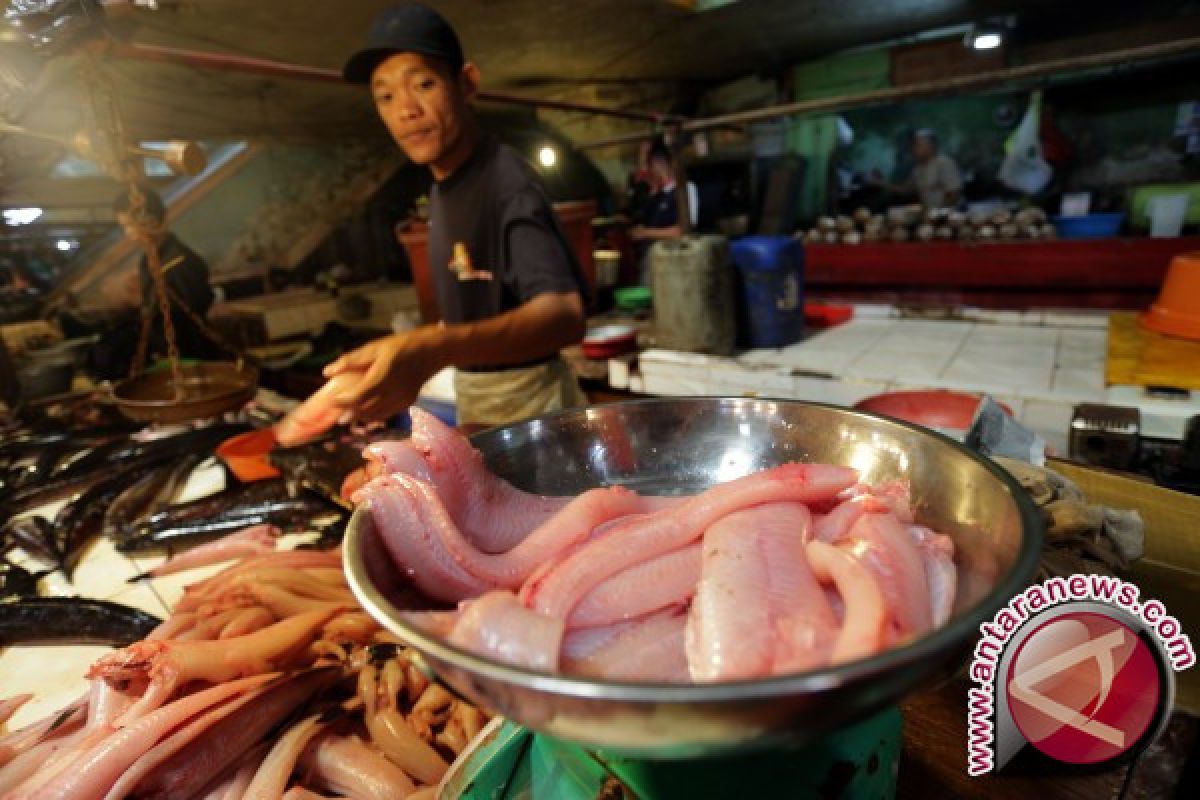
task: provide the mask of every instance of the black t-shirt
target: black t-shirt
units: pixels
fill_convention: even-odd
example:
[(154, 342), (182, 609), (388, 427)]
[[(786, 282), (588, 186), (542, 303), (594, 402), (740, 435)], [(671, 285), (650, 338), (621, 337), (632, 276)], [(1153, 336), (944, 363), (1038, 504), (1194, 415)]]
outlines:
[[(172, 234), (167, 234), (158, 249), (160, 262), (165, 270), (165, 283), (197, 317), (204, 319), (215, 298), (209, 282), (209, 270), (205, 261)], [(202, 332), (189, 316), (177, 307), (175, 300), (171, 298), (172, 324), (180, 356), (185, 358), (208, 359), (220, 357), (221, 351)], [(143, 254), (139, 267), (143, 303), (151, 304), (154, 322), (149, 345), (152, 354), (166, 355), (166, 346), (156, 292)]]
[(467, 161), (445, 180), (435, 183), (431, 194), (429, 247), (430, 269), (442, 318), (450, 324), (488, 319), (516, 308), (540, 294), (576, 292), (587, 298), (582, 272), (540, 184), (531, 167), (512, 148), (485, 137)]

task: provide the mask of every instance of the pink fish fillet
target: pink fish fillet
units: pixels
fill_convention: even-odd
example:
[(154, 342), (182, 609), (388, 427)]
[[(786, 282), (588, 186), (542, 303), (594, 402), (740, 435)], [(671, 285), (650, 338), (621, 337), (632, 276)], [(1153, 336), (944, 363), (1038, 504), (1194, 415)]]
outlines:
[(346, 372), (333, 377), (296, 408), (287, 414), (275, 427), (277, 442), (284, 447), (292, 447), (315, 439), (333, 427), (346, 414), (345, 410), (335, 405), (332, 398), (354, 387), (362, 379), (364, 372)]
[(899, 638), (922, 634), (932, 628), (932, 612), (924, 559), (913, 540), (907, 526), (890, 513), (866, 513), (859, 519), (845, 536), (837, 542), (858, 559), (875, 575), (883, 592)]
[(615, 531), (580, 549), (544, 578), (539, 585), (526, 593), (537, 611), (564, 620), (580, 599), (602, 581), (632, 566), (688, 545), (699, 538), (710, 525), (732, 512), (764, 503), (786, 501), (807, 503), (829, 499), (856, 481), (858, 475), (853, 469), (824, 465), (789, 464), (762, 471), (716, 486), (671, 508), (632, 520)]
[(499, 553), (508, 551), (570, 502), (572, 498), (543, 496), (519, 490), (487, 469), (479, 452), (474, 449), (466, 437), (448, 427), (432, 414), (415, 408), (410, 411), (413, 420), (412, 445), (424, 458), (435, 486), (457, 524), (474, 546), (486, 553)]
[(697, 681), (729, 680), (798, 671), (824, 664), (832, 646), (836, 619), (808, 564), (804, 545), (812, 522), (809, 510), (800, 503), (772, 503), (739, 511), (722, 518), (704, 533), (702, 577), (689, 615), (688, 658), (691, 675)]
[(505, 663), (547, 672), (556, 670), (564, 629), (562, 621), (539, 614), (524, 607), (513, 593), (499, 590), (487, 593), (465, 604), (461, 617), (448, 637), (449, 642), (480, 655)]
[[(571, 500), (568, 505), (533, 531), (508, 552), (494, 554), (481, 552), (466, 539), (453, 521), (440, 496), (431, 484), (400, 474), (377, 479), (369, 487), (380, 489), (369, 495), (372, 509), (390, 503), (423, 520), (421, 527), (375, 517), (386, 543), (400, 563), (413, 569), (413, 577), (426, 592), (437, 591), (442, 599), (459, 599), (479, 593), (475, 590), (455, 597), (445, 595), (457, 588), (465, 588), (461, 578), (452, 587), (435, 586), (414, 562), (422, 560), (453, 580), (460, 571), (490, 587), (517, 588), (540, 565), (587, 537), (593, 529), (614, 518), (638, 513), (646, 508), (644, 500), (632, 491), (616, 486), (590, 490)], [(417, 556), (412, 551), (419, 548), (425, 551)]]
[(772, 674), (781, 674), (815, 668), (826, 664), (834, 642), (837, 620), (809, 564), (804, 544), (811, 538), (811, 513), (802, 504), (788, 503), (760, 507), (741, 513), (754, 519), (748, 521), (756, 526), (760, 550), (766, 565), (767, 577), (767, 595), (775, 644)]
[(731, 514), (714, 524), (704, 533), (702, 575), (689, 614), (687, 629), (686, 653), (691, 677), (698, 682), (744, 679), (769, 675), (772, 666), (775, 646), (767, 594), (768, 571), (752, 520), (744, 512)]
[(859, 484), (840, 494), (842, 501), (827, 513), (816, 516), (813, 531), (814, 537), (822, 541), (833, 543), (843, 538), (863, 513), (885, 513), (889, 511), (902, 521), (911, 523), (913, 519), (909, 486), (907, 482), (896, 480), (877, 486)]
[(195, 568), (256, 555), (274, 552), (276, 547), (276, 540), (283, 533), (278, 527), (268, 524), (258, 524), (225, 536), (217, 540), (191, 549), (171, 558), (145, 574), (150, 577), (159, 577)]
[(701, 573), (701, 545), (693, 544), (634, 566), (603, 581), (584, 596), (572, 611), (567, 621), (568, 628), (602, 626), (623, 620), (631, 619), (670, 606), (687, 602), (695, 592)]
[(836, 586), (844, 608), (841, 626), (831, 653), (830, 663), (838, 664), (870, 656), (882, 649), (888, 616), (884, 596), (873, 574), (842, 548), (815, 539), (805, 547), (813, 571), (818, 579)]
[(646, 619), (643, 617), (602, 626), (569, 630), (564, 635), (560, 652), (560, 656), (564, 663), (580, 661), (585, 660), (598, 651), (614, 642), (617, 638)]
[(953, 540), (924, 526), (913, 525), (908, 528), (923, 558), (928, 582), (933, 627), (938, 627), (944, 624), (952, 614), (957, 590), (957, 569), (953, 560), (955, 550)]
[(574, 660), (564, 658), (563, 667), (565, 671), (579, 675), (617, 681), (660, 682), (684, 683), (689, 680), (688, 664), (685, 652), (685, 627), (687, 616), (683, 609), (675, 608), (652, 614), (622, 630), (581, 658)]
[(452, 526), (439, 504), (423, 502), (403, 481), (406, 476), (389, 474), (372, 480), (358, 493), (361, 500), (369, 510), (377, 530), (391, 558), (418, 587), (431, 598), (453, 603), (480, 594), (493, 587), (488, 582), (467, 571), (454, 557), (442, 540), (441, 528)]

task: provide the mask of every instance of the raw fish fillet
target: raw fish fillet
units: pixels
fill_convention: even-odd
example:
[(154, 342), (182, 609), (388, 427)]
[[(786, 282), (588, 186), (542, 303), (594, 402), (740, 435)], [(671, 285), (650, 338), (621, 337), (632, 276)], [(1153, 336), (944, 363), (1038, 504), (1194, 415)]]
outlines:
[(454, 601), (477, 595), (481, 588), (518, 588), (536, 568), (587, 537), (597, 527), (614, 518), (640, 513), (647, 507), (644, 498), (621, 486), (590, 490), (578, 496), (506, 552), (493, 554), (480, 551), (460, 532), (441, 497), (431, 484), (401, 473), (373, 480), (361, 493), (390, 552), (429, 596)]
[(883, 646), (888, 614), (883, 593), (873, 574), (843, 548), (830, 545), (815, 539), (805, 547), (809, 561), (818, 579), (835, 585), (841, 599), (842, 617), (830, 658), (830, 664), (843, 663), (876, 654)]
[(681, 609), (675, 608), (653, 614), (624, 627), (585, 655), (575, 660), (568, 659), (565, 644), (563, 667), (568, 673), (616, 681), (665, 682), (687, 682), (689, 678), (688, 665), (684, 646), (686, 615)]
[(802, 670), (824, 664), (829, 656), (837, 621), (809, 565), (804, 547), (812, 519), (806, 506), (796, 503), (773, 503), (735, 512), (714, 523), (704, 534), (702, 577), (689, 615), (687, 649), (690, 672), (695, 681), (742, 679)]
[(877, 579), (886, 601), (897, 636), (901, 638), (923, 634), (932, 628), (933, 619), (924, 559), (906, 525), (890, 513), (865, 513), (837, 543), (862, 563)]
[(584, 596), (568, 617), (568, 628), (600, 626), (634, 618), (670, 606), (685, 603), (694, 595), (701, 573), (701, 545), (693, 544), (634, 566), (605, 580)]
[(541, 615), (522, 606), (513, 593), (505, 591), (492, 591), (464, 604), (460, 618), (447, 638), (449, 642), (475, 653), (509, 664), (552, 673), (557, 668), (559, 651), (564, 631), (562, 621)]
[(349, 372), (340, 374), (330, 379), (299, 406), (285, 416), (275, 427), (277, 441), (284, 447), (292, 447), (315, 439), (333, 427), (347, 412), (334, 404), (332, 398), (356, 385), (363, 376), (361, 372)]
[(759, 472), (714, 487), (671, 508), (631, 520), (574, 553), (541, 581), (539, 585), (523, 592), (534, 608), (550, 616), (565, 619), (581, 598), (601, 582), (627, 568), (685, 546), (697, 540), (711, 524), (732, 512), (763, 503), (786, 501), (809, 502), (827, 500), (856, 482), (857, 474), (853, 469), (823, 465), (788, 464)]

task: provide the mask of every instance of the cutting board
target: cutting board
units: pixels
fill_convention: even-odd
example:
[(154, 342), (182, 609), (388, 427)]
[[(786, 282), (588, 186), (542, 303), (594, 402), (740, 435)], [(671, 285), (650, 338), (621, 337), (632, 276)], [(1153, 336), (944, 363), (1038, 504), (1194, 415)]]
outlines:
[(1142, 328), (1137, 321), (1137, 313), (1118, 312), (1110, 315), (1109, 321), (1106, 377), (1108, 385), (1126, 385), (1164, 387), (1189, 390), (1200, 390), (1200, 342), (1162, 335)]

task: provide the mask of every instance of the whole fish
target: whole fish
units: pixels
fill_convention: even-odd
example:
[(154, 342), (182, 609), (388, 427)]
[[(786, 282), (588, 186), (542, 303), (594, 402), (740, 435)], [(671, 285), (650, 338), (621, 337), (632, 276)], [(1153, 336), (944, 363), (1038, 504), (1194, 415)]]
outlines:
[(32, 573), (22, 567), (11, 562), (6, 559), (0, 559), (0, 603), (7, 603), (13, 600), (26, 597), (32, 597), (37, 595), (37, 583), (44, 573)]
[(43, 446), (28, 464), (17, 471), (13, 481), (13, 488), (18, 489), (35, 484), (48, 478), (58, 464), (71, 454), (78, 452), (78, 448), (75, 444), (68, 442), (60, 442)]
[(119, 442), (106, 444), (73, 461), (38, 484), (13, 491), (4, 501), (5, 507), (0, 512), (12, 516), (45, 503), (80, 491), (110, 474), (115, 464), (141, 470), (184, 453), (200, 452), (209, 453), (222, 441), (247, 429), (247, 425), (222, 423), (149, 442)]
[(198, 465), (208, 457), (206, 452), (183, 453), (177, 460), (159, 465), (140, 477), (116, 498), (105, 513), (103, 531), (110, 537), (119, 538), (144, 517), (170, 504)]
[(36, 644), (94, 644), (122, 647), (145, 638), (162, 621), (151, 614), (122, 604), (79, 597), (38, 597), (0, 604), (0, 646)]
[(218, 423), (207, 427), (188, 430), (172, 436), (145, 441), (134, 440), (128, 437), (101, 445), (58, 471), (55, 476), (63, 477), (84, 474), (114, 463), (136, 460), (150, 454), (165, 452), (175, 454), (200, 451), (209, 452), (222, 441), (248, 429), (247, 425)]
[(32, 556), (62, 569), (64, 559), (61, 549), (61, 544), (55, 528), (44, 516), (31, 516), (11, 520), (5, 525), (1, 533), (8, 541), (21, 548)]
[[(273, 479), (235, 485), (213, 494), (185, 503), (174, 505), (149, 516), (136, 528), (135, 533), (144, 533), (193, 523), (234, 516), (246, 516), (269, 511), (280, 504), (294, 499), (285, 479)], [(305, 496), (304, 492), (296, 496)]]
[(82, 555), (85, 545), (102, 530), (106, 512), (117, 496), (121, 494), (138, 473), (139, 467), (115, 465), (107, 476), (93, 483), (76, 498), (62, 507), (52, 523), (59, 537), (64, 575), (70, 580), (73, 571)]
[(326, 517), (332, 514), (344, 514), (313, 493), (303, 491), (295, 497), (284, 496), (267, 502), (257, 501), (251, 504), (233, 507), (201, 518), (153, 526), (140, 526), (134, 534), (116, 541), (116, 549), (125, 553), (159, 549), (176, 552), (253, 525), (272, 524), (285, 530), (308, 529), (314, 519)]
[(132, 482), (117, 495), (105, 511), (102, 526), (104, 533), (111, 536), (133, 523), (148, 507), (169, 475), (172, 468), (171, 464), (166, 463), (155, 466), (139, 476), (135, 476)]

